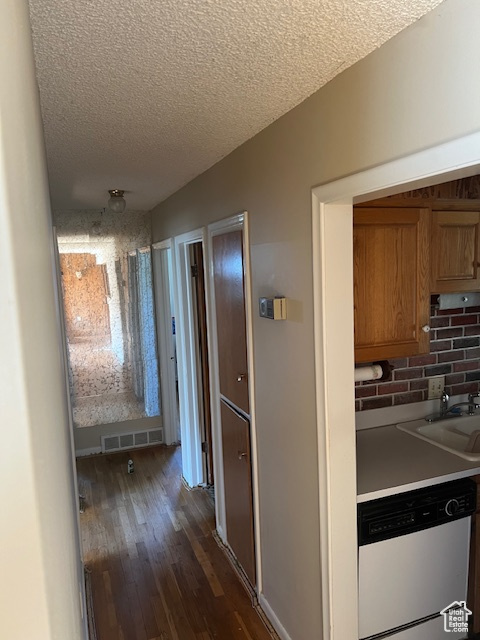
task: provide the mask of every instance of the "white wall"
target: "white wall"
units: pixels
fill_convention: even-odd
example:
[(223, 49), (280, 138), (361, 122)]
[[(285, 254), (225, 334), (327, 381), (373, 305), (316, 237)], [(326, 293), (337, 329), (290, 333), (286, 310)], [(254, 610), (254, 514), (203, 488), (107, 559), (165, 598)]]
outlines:
[[(321, 637), (321, 571), (319, 555), (318, 471), (315, 408), (312, 282), (311, 187), (480, 130), (480, 83), (478, 79), (480, 5), (477, 0), (448, 0), (431, 13), (340, 76), (153, 210), (153, 241), (179, 234), (247, 209), (250, 219), (253, 309), (259, 295), (284, 294), (289, 300), (289, 321), (278, 324), (254, 317), (255, 380), (256, 384), (260, 506), (264, 591), (265, 600), (292, 640), (308, 640)], [(353, 399), (353, 391), (347, 383), (344, 397)], [(352, 510), (352, 497), (349, 493), (347, 507)]]
[(0, 468), (0, 500), (1, 508), (0, 545), (0, 568), (2, 579), (0, 602), (1, 636), (10, 640), (79, 640), (85, 637), (80, 602), (82, 572), (76, 523), (76, 504), (64, 377), (54, 290), (50, 211), (42, 129), (32, 50), (27, 0), (1, 0), (0, 9), (0, 265), (2, 287), (0, 309), (0, 374), (2, 453)]

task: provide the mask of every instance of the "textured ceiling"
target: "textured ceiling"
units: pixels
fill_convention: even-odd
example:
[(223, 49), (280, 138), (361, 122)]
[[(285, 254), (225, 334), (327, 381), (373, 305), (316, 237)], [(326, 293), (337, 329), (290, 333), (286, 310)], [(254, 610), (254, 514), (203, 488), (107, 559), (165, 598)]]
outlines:
[(127, 189), (127, 208), (148, 210), (297, 104), (339, 73), (439, 4), (441, 0), (30, 0), (31, 18), (45, 132), (53, 208), (84, 209), (105, 207), (108, 188)]

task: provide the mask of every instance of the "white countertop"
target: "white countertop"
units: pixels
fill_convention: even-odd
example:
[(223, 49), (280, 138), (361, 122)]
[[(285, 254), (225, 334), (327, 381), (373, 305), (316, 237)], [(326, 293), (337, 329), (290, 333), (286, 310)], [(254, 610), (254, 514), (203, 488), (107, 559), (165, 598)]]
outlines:
[(480, 463), (470, 462), (400, 430), (392, 425), (357, 431), (357, 502), (363, 502), (452, 480), (480, 474)]

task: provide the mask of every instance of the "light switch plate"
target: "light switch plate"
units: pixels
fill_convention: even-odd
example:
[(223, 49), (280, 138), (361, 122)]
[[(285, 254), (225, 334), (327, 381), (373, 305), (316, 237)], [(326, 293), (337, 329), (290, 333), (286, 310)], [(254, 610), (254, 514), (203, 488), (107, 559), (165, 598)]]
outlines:
[(278, 296), (280, 297), (268, 298), (263, 297), (259, 298), (259, 313), (260, 317), (276, 320), (286, 320), (286, 298)]

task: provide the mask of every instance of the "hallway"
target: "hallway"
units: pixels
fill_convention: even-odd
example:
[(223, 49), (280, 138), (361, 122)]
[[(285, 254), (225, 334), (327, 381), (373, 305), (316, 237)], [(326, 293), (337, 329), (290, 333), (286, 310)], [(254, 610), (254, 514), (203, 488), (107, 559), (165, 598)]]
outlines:
[(270, 635), (251, 604), (251, 600), (211, 534), (214, 527), (214, 509), (210, 497), (202, 490), (187, 491), (181, 481), (181, 448), (160, 447), (132, 451), (135, 473), (127, 474), (128, 453), (83, 458), (77, 461), (80, 492), (85, 496), (85, 511), (80, 517), (85, 566), (90, 570), (96, 626), (98, 640), (272, 640)]

